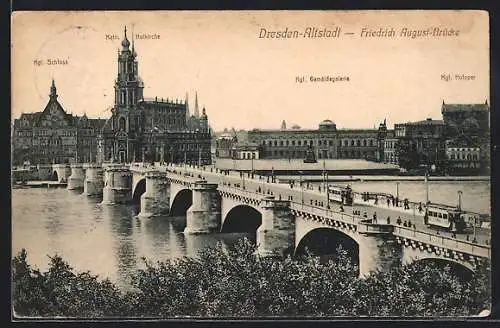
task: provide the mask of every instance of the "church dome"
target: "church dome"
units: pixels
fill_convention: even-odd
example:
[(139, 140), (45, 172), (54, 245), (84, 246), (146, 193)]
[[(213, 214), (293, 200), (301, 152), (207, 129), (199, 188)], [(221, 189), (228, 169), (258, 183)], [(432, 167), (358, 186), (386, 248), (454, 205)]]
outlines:
[(128, 48), (130, 44), (130, 43), (126, 37), (125, 38), (122, 42), (123, 43), (121, 43), (124, 48)]
[(336, 129), (336, 124), (332, 121), (328, 119), (324, 119), (326, 120), (321, 121), (319, 125), (319, 129), (323, 129), (334, 130)]

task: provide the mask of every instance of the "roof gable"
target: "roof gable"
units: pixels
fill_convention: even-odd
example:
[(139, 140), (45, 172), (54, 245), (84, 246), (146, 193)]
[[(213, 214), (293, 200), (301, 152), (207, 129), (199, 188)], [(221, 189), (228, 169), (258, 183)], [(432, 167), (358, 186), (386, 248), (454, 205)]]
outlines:
[(50, 128), (72, 126), (73, 124), (72, 115), (67, 114), (62, 107), (59, 102), (55, 99), (50, 99), (45, 108), (41, 114), (35, 122), (35, 126), (40, 127), (52, 127)]

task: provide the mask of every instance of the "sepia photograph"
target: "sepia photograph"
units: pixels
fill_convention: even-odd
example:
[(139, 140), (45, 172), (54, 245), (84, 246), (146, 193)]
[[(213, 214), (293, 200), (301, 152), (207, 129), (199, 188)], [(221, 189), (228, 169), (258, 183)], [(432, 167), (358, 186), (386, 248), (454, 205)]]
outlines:
[(13, 321), (52, 319), (142, 319), (403, 318), (485, 318), (492, 313), (491, 231), (490, 32), (488, 12), (476, 10), (381, 10), (325, 11), (20, 11), (11, 14), (11, 317)]

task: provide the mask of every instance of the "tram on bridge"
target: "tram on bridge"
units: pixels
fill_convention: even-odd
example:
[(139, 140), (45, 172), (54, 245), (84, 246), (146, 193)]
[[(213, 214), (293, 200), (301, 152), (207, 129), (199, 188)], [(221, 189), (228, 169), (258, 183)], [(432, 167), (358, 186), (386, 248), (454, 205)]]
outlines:
[(427, 226), (432, 227), (436, 227), (443, 228), (448, 231), (459, 233), (463, 233), (467, 225), (464, 218), (464, 211), (456, 207), (439, 204), (430, 203), (425, 206), (424, 222)]
[(341, 203), (343, 205), (348, 206), (352, 206), (353, 202), (353, 192), (350, 186), (343, 187), (339, 186), (330, 186), (328, 191), (330, 199), (331, 200)]

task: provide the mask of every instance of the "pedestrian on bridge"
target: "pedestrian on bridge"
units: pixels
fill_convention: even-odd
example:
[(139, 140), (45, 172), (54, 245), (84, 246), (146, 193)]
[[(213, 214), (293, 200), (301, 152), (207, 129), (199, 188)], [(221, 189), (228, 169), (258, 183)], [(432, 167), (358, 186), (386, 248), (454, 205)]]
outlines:
[(391, 196), (392, 205), (394, 208), (395, 204), (395, 198)]
[(340, 212), (344, 212), (344, 208), (342, 204), (340, 206)]
[(396, 221), (397, 225), (401, 225), (402, 221), (399, 215)]
[(377, 223), (377, 217), (376, 212), (374, 212), (373, 217), (374, 224), (375, 223)]
[(390, 207), (390, 199), (388, 196), (386, 200), (387, 203), (387, 207)]
[(390, 216), (388, 216), (387, 219), (387, 224), (389, 225), (391, 222)]

